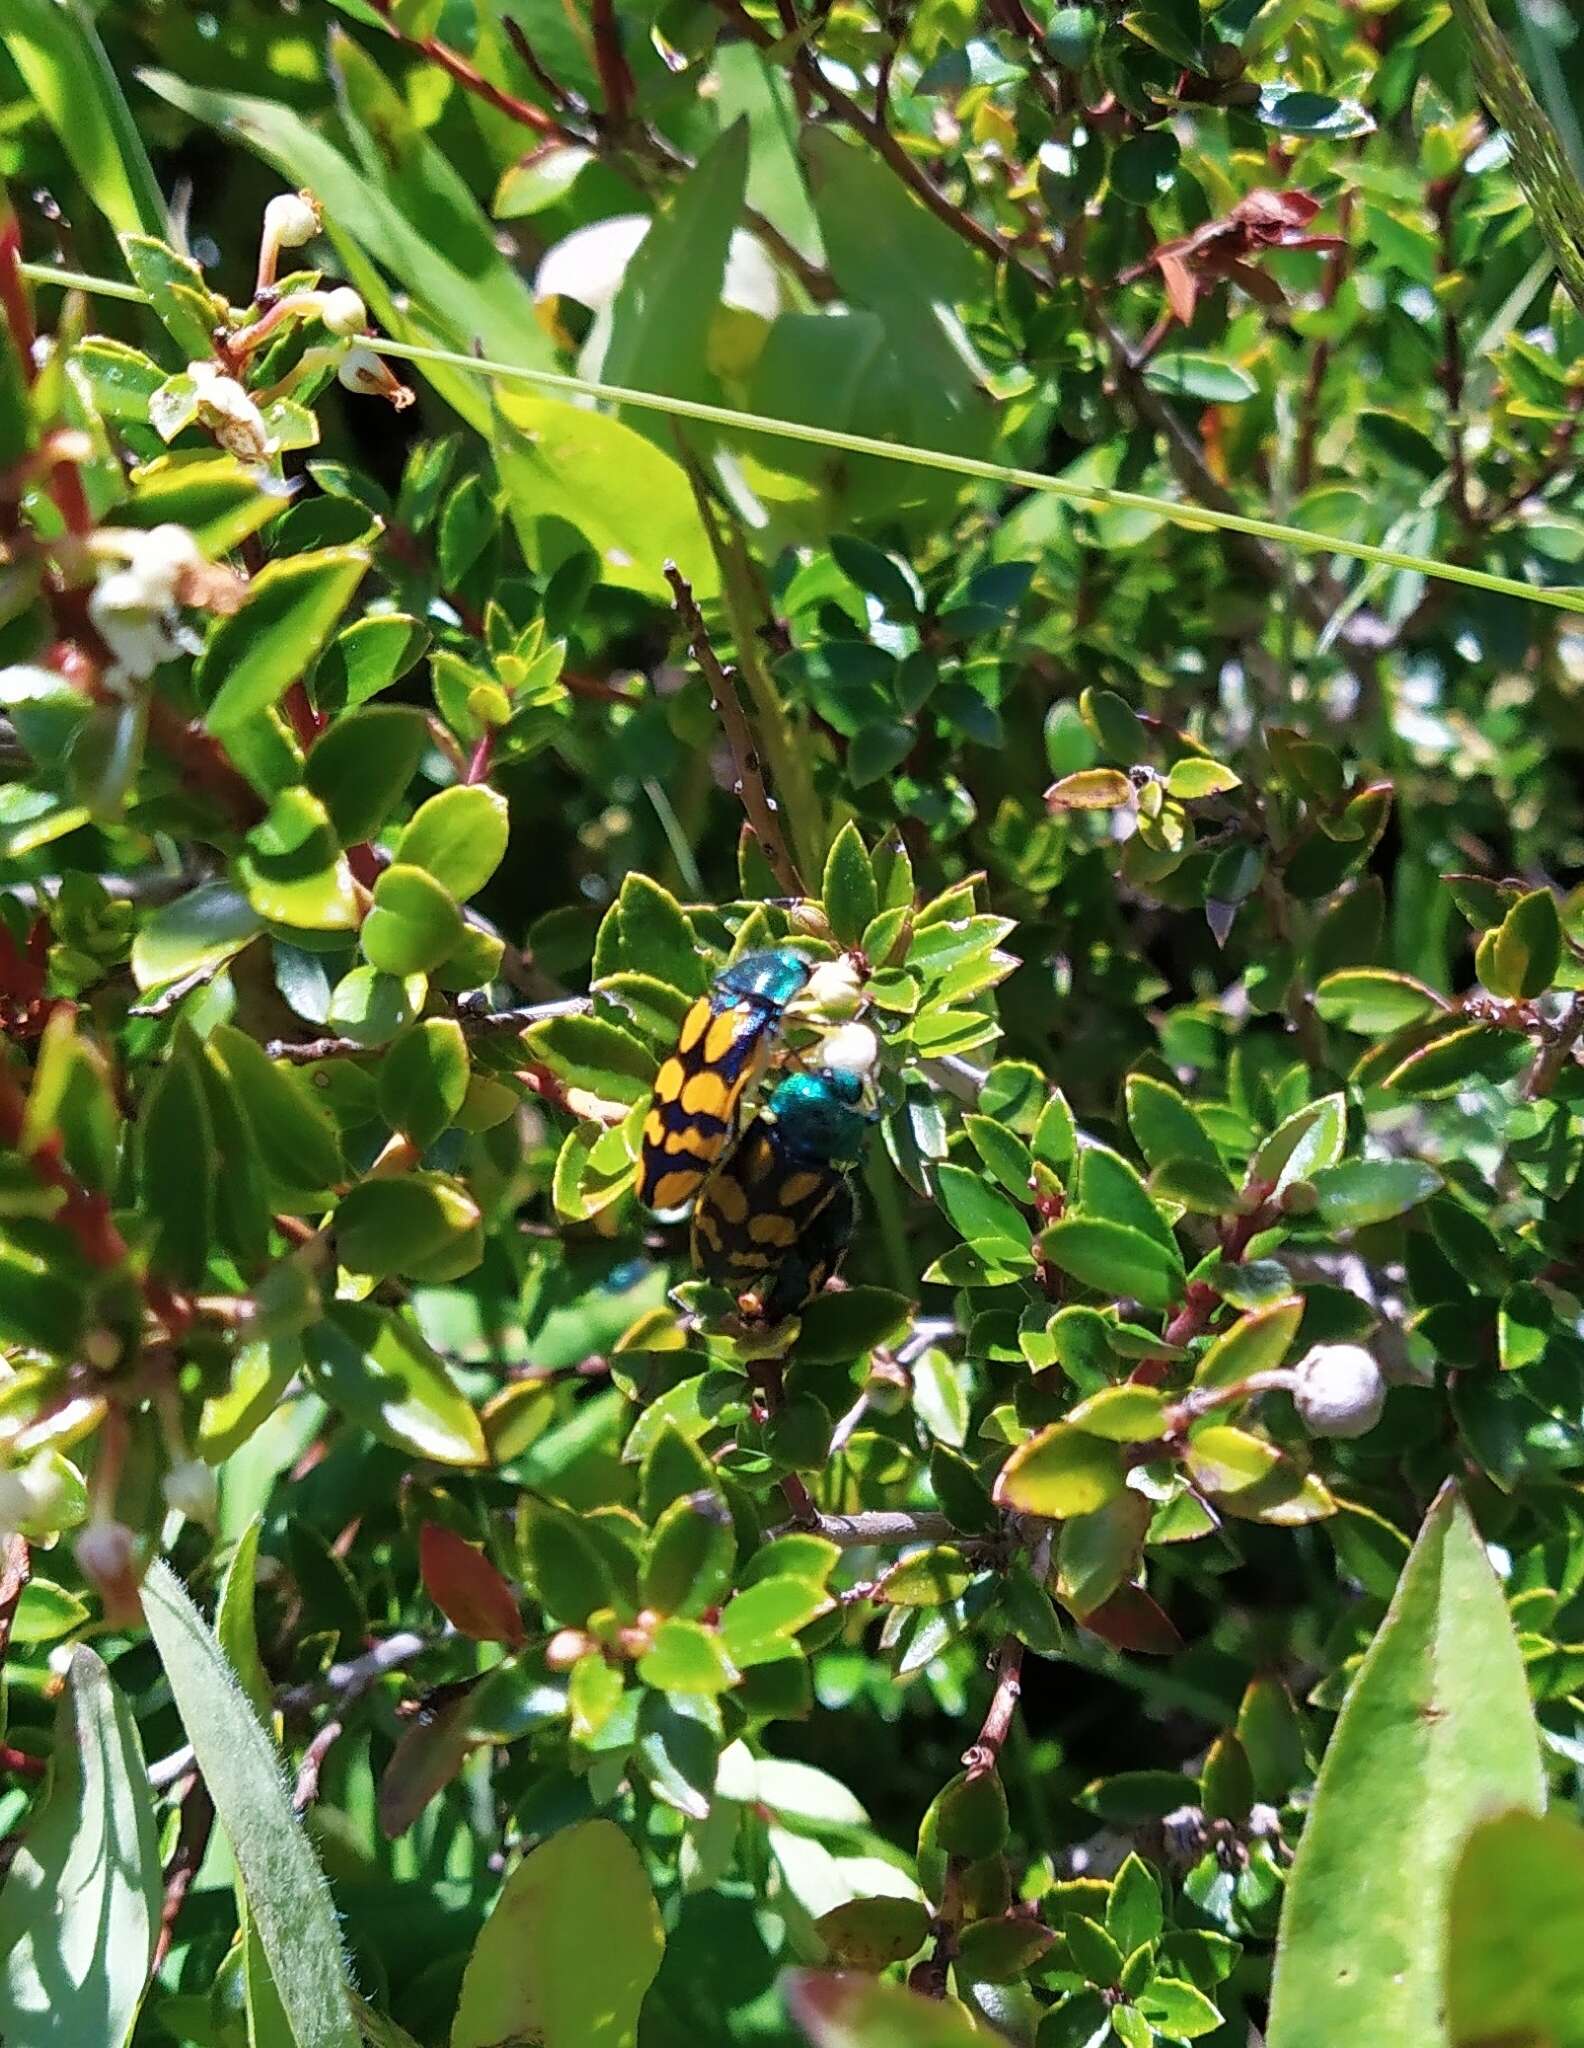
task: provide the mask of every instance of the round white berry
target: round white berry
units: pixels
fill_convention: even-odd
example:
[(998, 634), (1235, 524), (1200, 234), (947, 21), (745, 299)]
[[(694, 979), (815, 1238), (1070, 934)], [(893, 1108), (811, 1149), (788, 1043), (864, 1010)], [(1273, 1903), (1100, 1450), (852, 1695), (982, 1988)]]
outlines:
[(1354, 1438), (1369, 1432), (1380, 1418), (1387, 1387), (1374, 1356), (1357, 1344), (1341, 1343), (1314, 1347), (1296, 1366), (1293, 1396), (1299, 1415), (1310, 1435), (1333, 1438)]

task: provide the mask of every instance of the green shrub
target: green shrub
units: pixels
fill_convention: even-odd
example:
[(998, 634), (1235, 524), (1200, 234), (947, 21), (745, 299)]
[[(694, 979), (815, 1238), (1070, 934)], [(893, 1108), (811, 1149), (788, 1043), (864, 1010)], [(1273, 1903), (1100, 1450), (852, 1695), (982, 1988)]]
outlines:
[(0, 290), (0, 1645), (5, 1667), (0, 2033), (7, 2045), (843, 2048), (1233, 2044), (1581, 2042), (1579, 1833), (1566, 1818), (1582, 1748), (1584, 920), (1579, 786), (1581, 265), (1563, 26), (1522, 0), (1512, 51), (1482, 3), (1091, 7), (463, 7), (457, 0), (167, 11), (6, 0)]

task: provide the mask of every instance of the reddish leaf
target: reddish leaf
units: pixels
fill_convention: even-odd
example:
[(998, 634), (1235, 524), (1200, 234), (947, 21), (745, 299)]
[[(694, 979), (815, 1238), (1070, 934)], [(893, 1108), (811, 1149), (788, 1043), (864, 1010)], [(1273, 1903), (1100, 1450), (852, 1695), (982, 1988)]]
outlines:
[(1084, 1616), (1082, 1626), (1118, 1649), (1149, 1655), (1169, 1655), (1183, 1647), (1183, 1639), (1174, 1624), (1158, 1603), (1138, 1586), (1124, 1585), (1099, 1607)]
[(1169, 304), (1178, 321), (1187, 327), (1193, 320), (1197, 297), (1197, 283), (1191, 268), (1180, 256), (1169, 249), (1162, 248), (1156, 258), (1164, 283)]
[(420, 1573), (426, 1592), (455, 1628), (477, 1641), (494, 1641), (518, 1648), (525, 1640), (525, 1630), (511, 1586), (481, 1551), (443, 1526), (429, 1522), (421, 1530), (419, 1546)]

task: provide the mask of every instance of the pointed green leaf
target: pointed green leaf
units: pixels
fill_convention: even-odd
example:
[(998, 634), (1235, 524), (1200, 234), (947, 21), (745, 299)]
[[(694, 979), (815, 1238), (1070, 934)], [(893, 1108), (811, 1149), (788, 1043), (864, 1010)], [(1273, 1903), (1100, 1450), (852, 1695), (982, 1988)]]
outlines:
[(1537, 1732), (1511, 1621), (1478, 1533), (1458, 1493), (1448, 1485), (1428, 1513), (1387, 1613), (1348, 1694), (1328, 1748), (1285, 1898), (1267, 2037), (1271, 2048), (1331, 2048), (1348, 2038), (1390, 2040), (1396, 2048), (1441, 2048), (1443, 1928), (1454, 1863), (1469, 1824), (1493, 1807), (1513, 1805), (1537, 1812), (1545, 1799)]

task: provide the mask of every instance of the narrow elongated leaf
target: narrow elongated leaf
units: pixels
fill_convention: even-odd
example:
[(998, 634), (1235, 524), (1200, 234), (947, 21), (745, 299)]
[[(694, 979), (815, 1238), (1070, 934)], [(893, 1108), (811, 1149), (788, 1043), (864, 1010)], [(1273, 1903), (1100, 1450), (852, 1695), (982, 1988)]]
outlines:
[(618, 1826), (598, 1818), (561, 1831), (527, 1856), (511, 1874), (476, 1941), (465, 1972), (449, 2048), (499, 2048), (516, 2041), (547, 2048), (633, 2048), (642, 2000), (659, 1967), (665, 1943), (659, 1911), (638, 1855)]
[(1387, 2039), (1397, 2048), (1438, 2048), (1442, 1932), (1454, 1859), (1471, 1821), (1494, 1806), (1540, 1809), (1544, 1794), (1537, 1734), (1519, 1653), (1501, 1592), (1472, 1521), (1457, 1492), (1448, 1486), (1428, 1514), (1387, 1614), (1349, 1693), (1326, 1756), (1285, 1899), (1268, 2034), (1270, 2048), (1329, 2048), (1346, 2039)]
[(27, 86), (56, 133), (86, 191), (120, 234), (138, 231), (161, 237), (168, 231), (163, 199), (140, 135), (86, 8), (79, 0), (6, 0), (0, 33)]
[(240, 1872), (252, 1919), (299, 2048), (358, 2048), (359, 2036), (352, 2012), (333, 1904), (307, 1837), (293, 1814), (279, 1757), (214, 1637), (169, 1566), (156, 1559), (142, 1590), (145, 1613), (187, 1734)]
[(73, 1653), (57, 1719), (53, 1780), (45, 1807), (24, 1835), (0, 1899), (0, 2036), (22, 2048), (84, 2048), (91, 2042), (121, 2048), (139, 2008), (157, 1927), (161, 1886), (155, 1824), (142, 1749), (131, 1713), (96, 1652), (82, 1644)]

